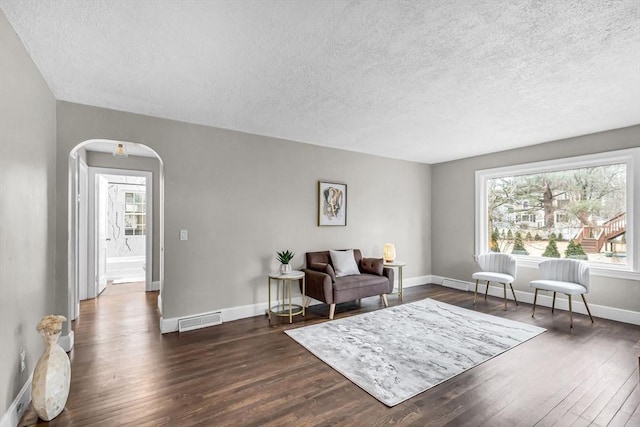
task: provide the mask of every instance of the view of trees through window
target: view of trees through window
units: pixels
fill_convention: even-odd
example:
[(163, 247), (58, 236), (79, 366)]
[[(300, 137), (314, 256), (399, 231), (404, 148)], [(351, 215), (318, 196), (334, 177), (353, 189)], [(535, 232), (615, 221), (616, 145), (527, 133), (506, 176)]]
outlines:
[(611, 164), (549, 172), (493, 178), (487, 180), (487, 196), (489, 249), (493, 251), (523, 255), (563, 258), (567, 257), (607, 263), (626, 263), (626, 195), (627, 164)]

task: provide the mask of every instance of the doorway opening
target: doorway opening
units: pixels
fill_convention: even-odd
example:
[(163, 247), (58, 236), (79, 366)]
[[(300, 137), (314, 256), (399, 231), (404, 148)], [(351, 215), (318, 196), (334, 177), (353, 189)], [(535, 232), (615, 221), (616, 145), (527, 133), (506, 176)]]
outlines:
[[(128, 143), (104, 140), (90, 140), (80, 144), (71, 151), (69, 159), (69, 291), (69, 319), (78, 318), (80, 301), (114, 293), (125, 293), (129, 291), (158, 291), (158, 308), (162, 313), (163, 253), (163, 162), (156, 152), (142, 144)], [(124, 145), (127, 150), (127, 156), (116, 156), (116, 150)]]
[(89, 209), (89, 222), (90, 246), (95, 247), (90, 261), (95, 267), (89, 271), (88, 278), (94, 277), (98, 287), (94, 293), (91, 288), (87, 293), (87, 298), (95, 296), (154, 290), (152, 277), (153, 263), (152, 251), (153, 239), (152, 235), (153, 225), (153, 188), (151, 172), (89, 167), (90, 187), (94, 189), (95, 197), (89, 197), (89, 202), (96, 210)]
[(146, 249), (145, 239), (148, 232), (146, 177), (98, 174), (99, 180), (107, 179), (106, 198), (101, 193), (97, 199), (102, 200), (106, 199), (106, 287), (100, 295), (107, 295), (146, 291), (146, 261), (145, 257)]

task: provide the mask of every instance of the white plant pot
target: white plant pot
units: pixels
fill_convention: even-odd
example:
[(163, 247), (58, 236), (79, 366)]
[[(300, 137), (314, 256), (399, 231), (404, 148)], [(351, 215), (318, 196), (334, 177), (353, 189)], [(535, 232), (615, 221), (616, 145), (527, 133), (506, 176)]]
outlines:
[(283, 274), (287, 274), (291, 272), (292, 270), (290, 264), (281, 264), (280, 269), (280, 273)]

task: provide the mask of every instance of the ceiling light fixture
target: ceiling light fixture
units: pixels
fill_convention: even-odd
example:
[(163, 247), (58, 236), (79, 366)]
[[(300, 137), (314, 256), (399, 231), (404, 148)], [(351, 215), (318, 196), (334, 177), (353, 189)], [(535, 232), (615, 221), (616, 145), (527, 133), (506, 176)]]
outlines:
[(127, 157), (128, 155), (125, 145), (121, 143), (118, 143), (113, 152), (113, 156), (116, 157)]

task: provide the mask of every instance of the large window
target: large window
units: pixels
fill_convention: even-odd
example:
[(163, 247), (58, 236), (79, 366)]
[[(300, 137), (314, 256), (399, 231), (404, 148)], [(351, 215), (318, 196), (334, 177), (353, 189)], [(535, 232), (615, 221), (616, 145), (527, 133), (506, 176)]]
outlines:
[(584, 259), (589, 261), (596, 272), (622, 277), (640, 279), (638, 260), (639, 247), (638, 226), (640, 179), (640, 149), (629, 149), (592, 155), (485, 170), (476, 171), (476, 253), (491, 251), (517, 255), (522, 265), (535, 265), (544, 257)]

